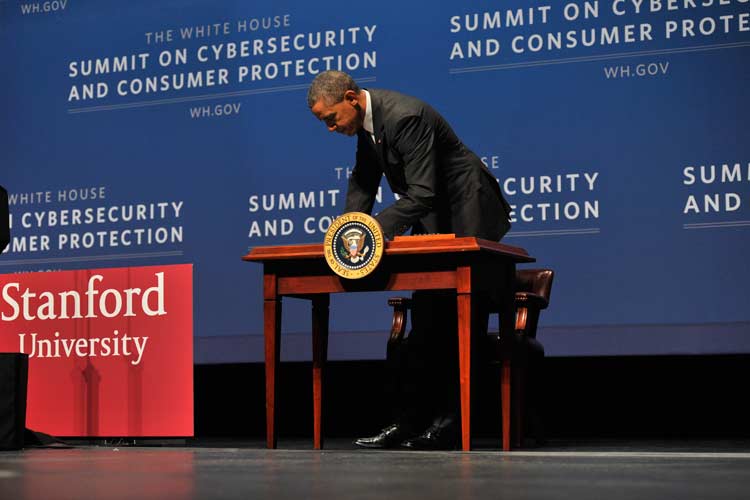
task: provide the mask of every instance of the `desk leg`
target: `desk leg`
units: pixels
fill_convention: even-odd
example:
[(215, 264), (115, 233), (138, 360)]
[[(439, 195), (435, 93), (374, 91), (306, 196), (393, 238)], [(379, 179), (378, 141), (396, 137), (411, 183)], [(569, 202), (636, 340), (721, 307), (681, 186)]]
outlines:
[(267, 448), (272, 449), (277, 448), (277, 432), (275, 406), (277, 392), (275, 375), (279, 366), (280, 352), (281, 308), (281, 301), (279, 297), (272, 299), (265, 299), (264, 304), (264, 324), (266, 391), (266, 422)]
[(313, 297), (312, 302), (312, 324), (313, 356), (313, 393), (314, 415), (314, 448), (318, 450), (323, 449), (322, 425), (323, 371), (327, 358), (329, 315), (329, 294), (321, 294)]
[(471, 407), (471, 334), (473, 318), (472, 313), (472, 272), (470, 266), (461, 266), (456, 269), (457, 285), (457, 302), (459, 369), (462, 451), (471, 451), (471, 435), (470, 431), (471, 421), (470, 411)]
[[(501, 360), (502, 368), (501, 378), (502, 426), (502, 451), (509, 451), (512, 445), (516, 448), (520, 446), (519, 430), (521, 410), (520, 405), (515, 399), (517, 399), (517, 391), (513, 391), (513, 382), (518, 371), (517, 360), (512, 359), (514, 350), (512, 342), (508, 342), (505, 359)], [(508, 264), (503, 267), (502, 272), (498, 273), (497, 280), (501, 286), (498, 291), (500, 330), (500, 335), (504, 336), (506, 340), (510, 340), (515, 333), (515, 264)], [(515, 426), (516, 432), (512, 433), (512, 426)]]
[(472, 306), (472, 298), (470, 293), (468, 294), (458, 294), (458, 326), (459, 360), (460, 396), (461, 416), (461, 427), (462, 451), (471, 451), (470, 431), (471, 419), (470, 411), (471, 405), (471, 338), (472, 316), (471, 312)]
[(502, 447), (503, 451), (510, 451), (511, 433), (511, 392), (512, 370), (511, 364), (512, 360), (512, 356), (506, 356), (501, 362), (501, 400), (502, 422)]

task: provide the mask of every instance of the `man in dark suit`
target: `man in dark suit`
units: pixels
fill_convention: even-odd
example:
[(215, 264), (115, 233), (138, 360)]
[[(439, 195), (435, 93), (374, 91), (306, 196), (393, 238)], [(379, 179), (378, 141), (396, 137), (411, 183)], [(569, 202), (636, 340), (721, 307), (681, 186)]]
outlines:
[[(399, 200), (375, 215), (387, 238), (402, 234), (411, 228), (413, 233), (453, 233), (457, 236), (472, 236), (497, 241), (508, 231), (510, 207), (503, 197), (497, 182), (480, 159), (461, 142), (444, 118), (427, 104), (415, 98), (392, 91), (360, 88), (348, 74), (336, 71), (327, 71), (318, 75), (311, 85), (308, 94), (308, 104), (313, 114), (325, 123), (329, 131), (358, 137), (356, 163), (349, 180), (345, 210), (371, 213), (383, 174)], [(458, 392), (456, 295), (444, 292), (422, 292), (413, 294), (412, 326), (404, 359), (398, 363), (401, 405), (393, 423), (375, 436), (357, 439), (356, 445), (373, 448), (388, 448), (402, 445), (414, 449), (452, 448), (457, 438), (457, 408)]]

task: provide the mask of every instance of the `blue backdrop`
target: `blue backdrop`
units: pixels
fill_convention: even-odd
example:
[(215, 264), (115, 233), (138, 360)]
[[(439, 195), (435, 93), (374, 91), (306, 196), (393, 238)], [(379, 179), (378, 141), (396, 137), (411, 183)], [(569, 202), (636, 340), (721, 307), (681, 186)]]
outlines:
[[(144, 1), (118, 2), (73, 0), (35, 2), (0, 0), (0, 104), (0, 182), (10, 191), (13, 242), (0, 260), (1, 273), (190, 262), (195, 264), (195, 326), (197, 363), (262, 360), (261, 267), (239, 259), (252, 246), (316, 242), (343, 206), (347, 170), (353, 166), (355, 140), (328, 133), (306, 108), (306, 87), (318, 71), (330, 68), (348, 71), (364, 86), (394, 89), (425, 99), (445, 116), (465, 143), (487, 162), (514, 207), (514, 225), (505, 242), (523, 247), (557, 273), (550, 309), (544, 313), (540, 336), (550, 356), (581, 355), (750, 352), (748, 237), (750, 229), (750, 63), (750, 3), (746, 0), (657, 0), (429, 2), (384, 1), (369, 7), (336, 2)], [(383, 294), (334, 297), (329, 357), (347, 359), (382, 358), (390, 321)], [(284, 306), (283, 359), (310, 359), (309, 314), (306, 303), (290, 300)], [(380, 208), (394, 200), (384, 184)]]

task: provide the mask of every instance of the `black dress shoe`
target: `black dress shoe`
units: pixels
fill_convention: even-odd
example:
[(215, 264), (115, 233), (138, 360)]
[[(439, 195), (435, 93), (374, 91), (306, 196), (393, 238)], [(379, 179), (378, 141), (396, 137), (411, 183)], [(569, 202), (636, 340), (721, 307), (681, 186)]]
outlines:
[(452, 450), (457, 448), (458, 440), (458, 426), (456, 420), (451, 417), (439, 417), (434, 420), (432, 425), (420, 435), (402, 442), (401, 446), (415, 450)]
[(353, 442), (355, 445), (366, 448), (384, 449), (397, 447), (406, 439), (414, 435), (407, 428), (407, 427), (401, 424), (393, 424), (383, 429), (377, 436), (359, 438)]

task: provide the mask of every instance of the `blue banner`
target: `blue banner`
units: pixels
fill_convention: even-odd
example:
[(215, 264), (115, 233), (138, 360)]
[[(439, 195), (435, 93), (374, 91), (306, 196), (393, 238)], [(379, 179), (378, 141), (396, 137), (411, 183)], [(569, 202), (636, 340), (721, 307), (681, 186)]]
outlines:
[[(750, 131), (745, 116), (750, 105), (750, 0), (660, 0), (417, 2), (384, 1), (369, 7), (330, 2), (148, 1), (119, 2), (75, 0), (32, 1), (0, 0), (0, 97), (4, 112), (0, 124), (0, 181), (10, 192), (12, 241), (0, 259), (0, 273), (156, 264), (194, 263), (196, 362), (260, 361), (263, 357), (261, 267), (239, 259), (254, 246), (320, 242), (330, 222), (343, 210), (347, 175), (353, 166), (355, 141), (328, 132), (306, 107), (306, 89), (316, 74), (329, 68), (347, 71), (364, 87), (392, 89), (421, 98), (437, 109), (497, 178), (513, 208), (513, 228), (504, 241), (522, 247), (556, 273), (549, 310), (544, 312), (539, 336), (550, 356), (750, 352), (748, 237), (750, 229)], [(390, 321), (385, 294), (335, 296), (332, 301), (331, 359), (382, 358)], [(284, 305), (283, 359), (310, 359), (310, 305), (289, 299)], [(395, 200), (384, 183), (376, 211)]]

